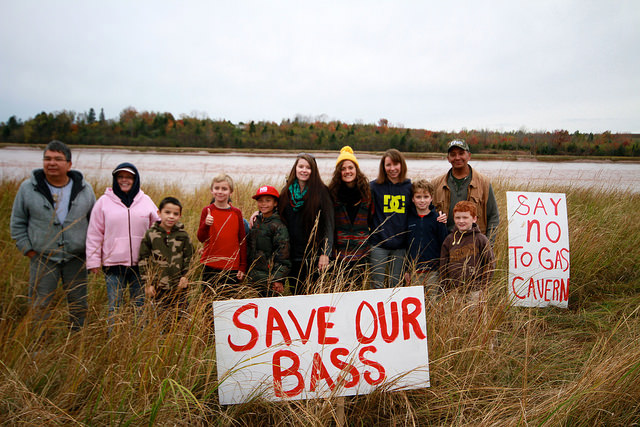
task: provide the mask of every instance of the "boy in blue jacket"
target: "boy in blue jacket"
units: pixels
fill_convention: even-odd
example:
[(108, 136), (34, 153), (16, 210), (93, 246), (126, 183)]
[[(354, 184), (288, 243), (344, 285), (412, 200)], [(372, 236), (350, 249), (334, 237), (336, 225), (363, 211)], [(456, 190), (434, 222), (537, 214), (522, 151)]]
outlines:
[(442, 244), (448, 233), (446, 225), (447, 216), (436, 211), (432, 204), (433, 187), (430, 182), (423, 179), (412, 182), (411, 189), (413, 206), (409, 209), (408, 220), (408, 235), (409, 247), (406, 260), (407, 264), (405, 279), (408, 285), (424, 285), (428, 296), (432, 297), (438, 294), (438, 277), (439, 261)]

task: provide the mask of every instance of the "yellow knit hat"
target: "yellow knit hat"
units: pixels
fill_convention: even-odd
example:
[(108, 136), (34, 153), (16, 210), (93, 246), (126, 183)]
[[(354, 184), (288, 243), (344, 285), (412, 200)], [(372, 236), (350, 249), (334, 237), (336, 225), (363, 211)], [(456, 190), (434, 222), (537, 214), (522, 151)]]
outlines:
[(351, 147), (349, 146), (344, 146), (341, 150), (336, 162), (336, 167), (341, 161), (345, 160), (349, 160), (356, 164), (355, 165), (359, 167), (359, 165)]

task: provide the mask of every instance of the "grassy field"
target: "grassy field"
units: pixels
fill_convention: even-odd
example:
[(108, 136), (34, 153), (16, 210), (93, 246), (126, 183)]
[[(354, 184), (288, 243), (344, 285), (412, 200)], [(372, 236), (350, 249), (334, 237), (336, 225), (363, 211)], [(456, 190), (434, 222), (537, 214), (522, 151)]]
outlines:
[[(555, 187), (515, 187), (504, 181), (494, 183), (504, 223), (496, 243), (498, 267), (487, 302), (471, 308), (462, 296), (452, 293), (427, 307), (431, 388), (404, 392), (379, 392), (359, 397), (273, 403), (259, 400), (240, 405), (222, 407), (218, 404), (214, 343), (206, 324), (208, 303), (200, 299), (196, 265), (193, 274), (191, 317), (176, 324), (159, 321), (149, 309), (136, 319), (126, 310), (116, 320), (112, 333), (108, 335), (106, 293), (102, 277), (91, 277), (88, 325), (79, 333), (68, 332), (65, 302), (58, 296), (53, 316), (43, 324), (32, 323), (28, 308), (28, 262), (17, 252), (8, 232), (11, 207), (19, 182), (0, 183), (0, 270), (0, 424), (7, 425), (205, 425), (336, 425), (343, 400), (346, 425), (562, 425), (573, 426), (614, 425), (626, 426), (640, 423), (640, 242), (640, 195)], [(566, 192), (569, 215), (571, 258), (571, 282), (569, 308), (526, 309), (510, 307), (507, 302), (506, 190)], [(176, 195), (184, 202), (184, 224), (194, 239), (201, 208), (211, 199), (206, 187), (192, 194), (182, 194), (177, 188), (144, 187), (156, 202), (166, 195)], [(255, 209), (251, 197), (258, 183), (238, 183), (233, 202), (248, 216)], [(331, 289), (338, 290), (354, 285), (341, 282), (339, 271)], [(93, 183), (99, 196), (105, 184)]]

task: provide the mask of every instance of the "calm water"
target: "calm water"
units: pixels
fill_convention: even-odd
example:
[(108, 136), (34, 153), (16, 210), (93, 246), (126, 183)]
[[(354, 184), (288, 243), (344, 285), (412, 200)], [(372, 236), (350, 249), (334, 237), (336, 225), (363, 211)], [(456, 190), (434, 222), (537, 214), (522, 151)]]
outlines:
[[(111, 172), (117, 164), (127, 161), (136, 165), (140, 172), (143, 184), (153, 182), (168, 185), (177, 185), (185, 190), (191, 190), (209, 184), (214, 175), (224, 172), (236, 179), (246, 181), (253, 180), (255, 185), (272, 184), (278, 187), (282, 185), (294, 162), (295, 154), (253, 154), (165, 153), (144, 153), (126, 150), (89, 148), (73, 150), (73, 167), (83, 172), (90, 179), (111, 183)], [(611, 188), (640, 192), (640, 164), (623, 162), (560, 162), (476, 160), (472, 159), (470, 165), (492, 178), (519, 184), (546, 184)], [(42, 150), (8, 146), (0, 149), (0, 178), (22, 179), (28, 176), (32, 169), (42, 167)], [(450, 165), (444, 157), (440, 160), (408, 159), (409, 177), (431, 179), (447, 171)], [(328, 183), (335, 165), (336, 154), (317, 154), (316, 158), (322, 176)], [(359, 164), (364, 173), (372, 180), (377, 175), (379, 160), (378, 156), (358, 155)]]

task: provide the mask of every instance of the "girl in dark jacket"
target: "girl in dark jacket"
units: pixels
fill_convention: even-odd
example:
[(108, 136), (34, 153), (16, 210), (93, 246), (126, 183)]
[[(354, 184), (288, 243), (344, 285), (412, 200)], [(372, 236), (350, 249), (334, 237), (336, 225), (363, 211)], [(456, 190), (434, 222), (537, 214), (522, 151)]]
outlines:
[(291, 266), (290, 275), (292, 279), (290, 286), (293, 294), (303, 294), (309, 291), (308, 279), (314, 271), (326, 269), (333, 246), (334, 224), (333, 204), (327, 186), (322, 182), (315, 159), (311, 154), (301, 153), (297, 157), (288, 177), (286, 184), (280, 193), (280, 198), (278, 204), (282, 220), (287, 226), (290, 238)]
[(367, 263), (370, 249), (369, 241), (372, 206), (371, 192), (367, 177), (361, 172), (358, 162), (350, 146), (346, 146), (341, 149), (329, 188), (330, 193), (334, 201), (335, 225), (335, 231), (334, 252), (336, 260), (338, 273), (343, 272), (346, 280), (352, 279), (363, 273)]
[[(395, 149), (389, 149), (383, 155), (380, 162), (378, 177), (370, 185), (374, 207), (372, 224), (371, 245), (371, 263), (372, 267), (371, 278), (373, 288), (381, 288), (385, 286), (385, 278), (389, 278), (388, 287), (395, 287), (399, 285), (402, 277), (402, 270), (405, 253), (407, 246), (407, 221), (411, 197), (411, 181), (406, 178), (407, 168), (405, 159), (401, 152)], [(384, 271), (389, 268), (388, 276)]]

